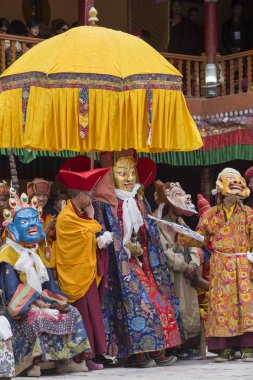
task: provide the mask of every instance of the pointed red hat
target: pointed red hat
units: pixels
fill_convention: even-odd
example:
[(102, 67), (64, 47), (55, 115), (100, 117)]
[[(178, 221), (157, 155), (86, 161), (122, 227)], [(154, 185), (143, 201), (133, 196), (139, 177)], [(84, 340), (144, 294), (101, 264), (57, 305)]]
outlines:
[(211, 208), (210, 203), (200, 194), (198, 194), (197, 197), (197, 205), (199, 212), (200, 216), (202, 216), (205, 212)]
[(147, 157), (142, 157), (138, 159), (137, 164), (137, 169), (139, 181), (140, 185), (141, 184), (146, 188), (152, 183), (153, 183), (156, 177), (157, 171), (157, 167), (154, 161), (151, 159)]
[(246, 180), (249, 180), (252, 176), (253, 178), (253, 166), (250, 167), (245, 171), (244, 176)]
[(108, 171), (110, 169), (106, 168), (102, 168), (104, 169), (97, 169), (81, 172), (75, 172), (63, 169), (60, 170), (56, 178), (57, 180), (61, 182), (66, 186), (71, 189), (79, 190), (84, 191), (91, 191), (101, 179)]
[(60, 170), (64, 169), (65, 170), (76, 172), (82, 172), (87, 171), (89, 170), (91, 165), (91, 161), (90, 157), (86, 156), (80, 156), (80, 155), (71, 158), (64, 162), (64, 163), (60, 168)]

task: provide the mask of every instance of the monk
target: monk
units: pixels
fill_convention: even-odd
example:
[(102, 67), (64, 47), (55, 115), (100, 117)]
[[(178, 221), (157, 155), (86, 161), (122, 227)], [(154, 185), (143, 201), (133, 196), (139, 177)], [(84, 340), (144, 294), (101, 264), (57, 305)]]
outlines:
[[(56, 224), (56, 240), (53, 244), (53, 257), (52, 264), (56, 272), (59, 285), (61, 289), (67, 296), (70, 303), (78, 309), (81, 314), (87, 329), (88, 337), (92, 348), (93, 358), (106, 353), (106, 341), (102, 317), (100, 297), (98, 288), (100, 283), (102, 273), (99, 270), (97, 256), (97, 245), (102, 249), (112, 242), (112, 238), (110, 233), (106, 233), (102, 236), (97, 238), (96, 235), (100, 232), (102, 228), (99, 223), (94, 220), (94, 211), (91, 203), (92, 189), (109, 169), (100, 169), (84, 172), (74, 172), (62, 169), (58, 175), (58, 179), (68, 187), (68, 191), (71, 198), (67, 203), (66, 207), (62, 210), (58, 216)], [(103, 368), (103, 364), (98, 364), (93, 361), (86, 361), (87, 365), (90, 370)]]

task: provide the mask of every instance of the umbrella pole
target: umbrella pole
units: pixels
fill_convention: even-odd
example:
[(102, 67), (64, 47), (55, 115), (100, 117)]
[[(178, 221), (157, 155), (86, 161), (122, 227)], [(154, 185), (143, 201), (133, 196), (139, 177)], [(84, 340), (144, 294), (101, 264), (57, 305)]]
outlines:
[(12, 149), (8, 149), (8, 153), (10, 166), (11, 176), (11, 187), (13, 187), (16, 191), (18, 195), (19, 192), (19, 187), (17, 173), (16, 165), (15, 160), (14, 154)]
[(94, 159), (95, 151), (93, 150), (91, 150), (91, 154), (90, 155), (91, 157), (90, 170), (93, 170), (94, 168)]

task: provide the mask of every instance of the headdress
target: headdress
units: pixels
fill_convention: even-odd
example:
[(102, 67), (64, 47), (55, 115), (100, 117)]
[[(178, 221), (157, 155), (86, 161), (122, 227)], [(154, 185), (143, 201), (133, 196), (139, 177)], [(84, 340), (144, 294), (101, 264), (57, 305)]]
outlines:
[(84, 172), (90, 170), (91, 165), (91, 161), (90, 157), (86, 156), (82, 156), (80, 155), (71, 158), (65, 161), (63, 165), (60, 168), (60, 170), (66, 170), (74, 172)]
[(104, 169), (97, 169), (81, 172), (75, 172), (67, 170), (61, 169), (58, 174), (57, 176), (57, 180), (61, 182), (66, 186), (71, 189), (83, 191), (91, 191), (101, 179), (108, 171), (110, 169), (106, 168), (102, 168)]
[(246, 180), (249, 180), (252, 176), (253, 178), (253, 166), (250, 167), (245, 171), (244, 176)]
[(10, 223), (12, 222), (15, 216), (19, 211), (23, 209), (32, 208), (37, 211), (39, 218), (41, 218), (42, 212), (43, 211), (41, 206), (38, 206), (38, 202), (37, 197), (32, 197), (30, 205), (29, 203), (29, 199), (27, 195), (28, 194), (22, 193), (20, 197), (16, 194), (16, 190), (14, 188), (10, 188), (10, 194), (11, 196), (9, 200), (9, 204), (11, 209), (12, 210), (4, 209), (3, 214), (3, 216), (5, 220), (3, 224), (5, 227)]
[(198, 194), (197, 197), (197, 206), (199, 213), (200, 216), (204, 215), (205, 212), (211, 208), (210, 203), (206, 200), (208, 199), (204, 198), (201, 194)]
[[(114, 207), (113, 213), (114, 213), (116, 218), (115, 210), (115, 206), (116, 208), (118, 203), (114, 187), (111, 169), (108, 170), (108, 171), (98, 183), (97, 183), (95, 191), (93, 195), (93, 200), (107, 203)], [(89, 171), (90, 167), (90, 158), (86, 156), (75, 156), (75, 157), (68, 159), (61, 167), (59, 172), (55, 178), (61, 182), (64, 182), (60, 178), (60, 174), (62, 170), (66, 170), (74, 172), (82, 172)]]
[(50, 183), (46, 180), (42, 178), (35, 178), (32, 182), (28, 182), (27, 185), (27, 194), (29, 198), (33, 197), (36, 193), (40, 193), (49, 195), (50, 193)]

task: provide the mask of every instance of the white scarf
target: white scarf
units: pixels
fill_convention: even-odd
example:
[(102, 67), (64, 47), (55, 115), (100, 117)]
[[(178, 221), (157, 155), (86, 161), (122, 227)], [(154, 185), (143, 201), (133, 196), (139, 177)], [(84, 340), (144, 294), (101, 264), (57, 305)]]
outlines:
[(47, 270), (39, 256), (36, 252), (38, 245), (34, 248), (30, 248), (24, 247), (10, 239), (11, 238), (6, 238), (6, 245), (11, 247), (19, 254), (19, 258), (14, 266), (14, 270), (15, 269), (26, 274), (27, 282), (31, 287), (40, 293), (42, 292), (42, 284), (47, 281), (49, 281)]
[(123, 200), (123, 204), (122, 208), (123, 212), (123, 222), (124, 232), (123, 243), (124, 247), (128, 254), (129, 258), (131, 257), (131, 253), (125, 246), (131, 239), (133, 231), (137, 233), (139, 229), (144, 223), (141, 213), (138, 207), (135, 199), (134, 199), (141, 184), (135, 184), (132, 192), (126, 191), (119, 189), (115, 189), (117, 197), (121, 200)]
[(12, 333), (10, 324), (8, 320), (4, 316), (0, 316), (0, 340), (7, 340), (12, 337)]

